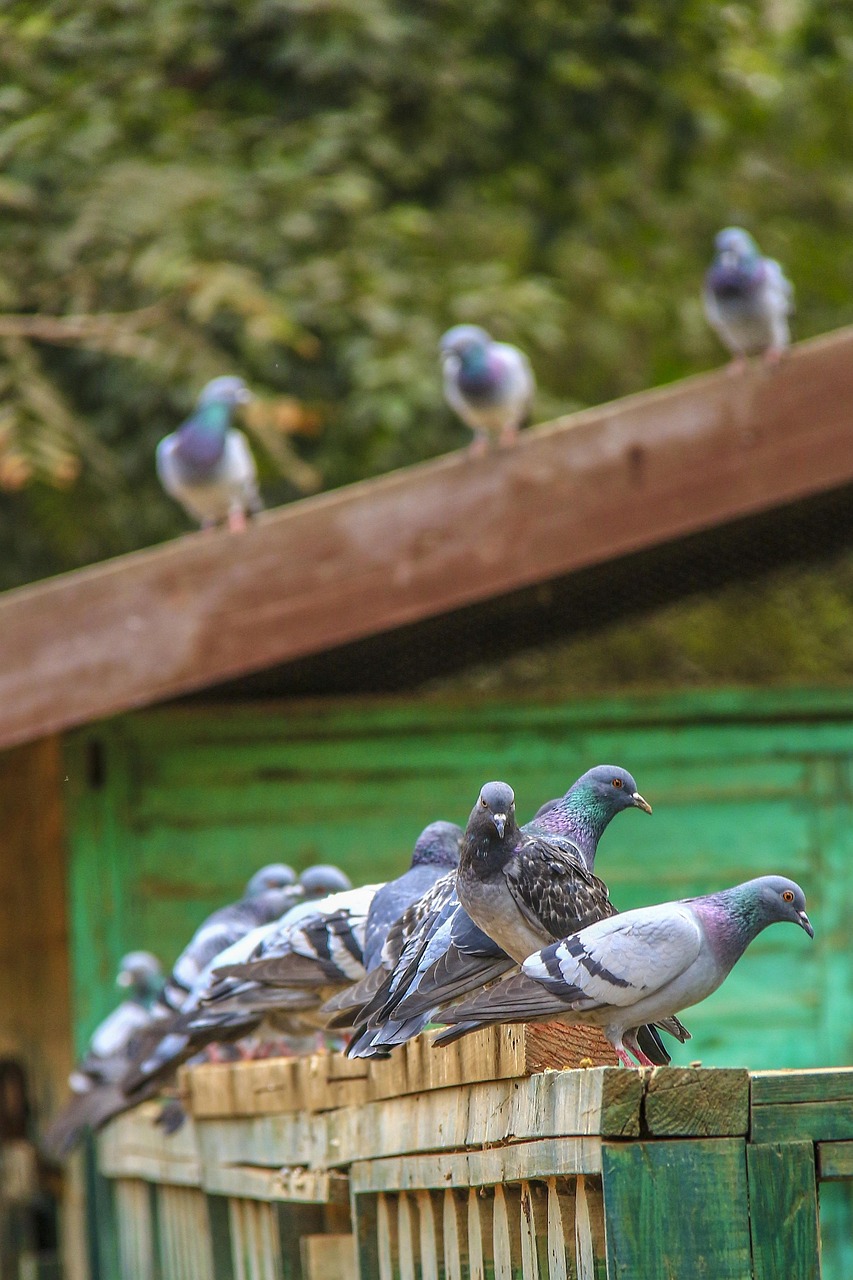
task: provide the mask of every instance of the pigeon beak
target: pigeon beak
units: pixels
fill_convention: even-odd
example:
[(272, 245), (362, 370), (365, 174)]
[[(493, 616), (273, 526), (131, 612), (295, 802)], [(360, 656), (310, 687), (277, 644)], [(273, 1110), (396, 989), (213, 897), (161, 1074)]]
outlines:
[(804, 910), (797, 913), (798, 921), (800, 925), (810, 938), (814, 938), (814, 930), (808, 916)]
[(634, 792), (632, 798), (634, 805), (649, 814), (653, 812), (652, 807), (638, 792)]
[(492, 820), (500, 838), (503, 838), (507, 820), (507, 815), (502, 813), (495, 813), (490, 816), (492, 816)]

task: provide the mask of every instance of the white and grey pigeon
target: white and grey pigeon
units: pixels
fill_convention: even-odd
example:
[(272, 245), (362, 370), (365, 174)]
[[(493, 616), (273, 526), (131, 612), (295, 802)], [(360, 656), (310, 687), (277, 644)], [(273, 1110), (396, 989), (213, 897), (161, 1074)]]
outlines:
[(424, 897), (443, 876), (458, 866), (460, 843), (464, 832), (457, 824), (440, 820), (429, 824), (420, 834), (413, 849), (411, 864), (407, 871), (378, 890), (371, 903), (365, 931), (364, 961), (367, 977), (330, 999), (321, 1012), (329, 1018), (328, 1026), (335, 1028), (349, 1028), (352, 1020), (378, 991), (399, 958), (400, 948), (394, 942), (403, 936), (396, 926), (410, 906)]
[(534, 376), (526, 355), (516, 346), (494, 341), (486, 330), (474, 325), (462, 324), (449, 329), (440, 340), (440, 355), (443, 373), (444, 394), (448, 403), (475, 435), (470, 449), (473, 454), (483, 454), (490, 440), (512, 445), (519, 430), (530, 417), (536, 388)]
[(771, 361), (779, 358), (790, 343), (789, 316), (793, 310), (793, 288), (777, 261), (763, 256), (751, 235), (741, 228), (731, 226), (719, 232), (715, 239), (715, 255), (706, 274), (703, 297), (706, 315), (709, 323), (734, 358), (735, 367), (744, 365), (748, 356), (763, 353)]
[(115, 984), (126, 993), (125, 998), (98, 1026), (90, 1038), (86, 1053), (68, 1077), (73, 1096), (57, 1115), (42, 1137), (44, 1151), (55, 1159), (63, 1159), (72, 1151), (88, 1129), (96, 1128), (113, 1112), (120, 1094), (118, 1085), (127, 1069), (135, 1042), (152, 1024), (161, 1008), (159, 1001), (164, 981), (162, 967), (156, 957), (147, 951), (133, 951), (124, 956), (120, 964)]
[(188, 515), (206, 528), (225, 522), (235, 532), (245, 528), (247, 515), (257, 513), (263, 506), (258, 490), (256, 465), (245, 434), (232, 425), (234, 410), (252, 400), (251, 393), (241, 377), (223, 376), (212, 380), (202, 390), (193, 413), (183, 424), (159, 443), (156, 453), (157, 474), (165, 491), (183, 506)]
[(635, 1029), (639, 1024), (658, 1023), (705, 999), (719, 987), (754, 938), (770, 924), (787, 921), (802, 927), (811, 938), (815, 934), (806, 912), (804, 892), (794, 881), (770, 874), (713, 894), (636, 909), (602, 920), (527, 957), (520, 972), (445, 1012), (445, 1021), (464, 1023), (467, 1030), (502, 1022), (562, 1021), (600, 1026), (624, 1066), (633, 1066), (629, 1051), (641, 1065), (653, 1065), (636, 1043)]

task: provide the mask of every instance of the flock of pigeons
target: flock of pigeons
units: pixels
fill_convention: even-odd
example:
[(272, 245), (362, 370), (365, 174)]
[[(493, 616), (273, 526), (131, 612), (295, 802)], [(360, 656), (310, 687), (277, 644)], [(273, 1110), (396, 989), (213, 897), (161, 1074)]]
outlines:
[[(157, 473), (164, 488), (203, 528), (226, 522), (233, 531), (243, 530), (248, 516), (262, 509), (255, 463), (245, 435), (232, 425), (233, 412), (253, 398), (242, 378), (228, 376), (216, 378), (203, 389), (192, 416), (157, 446)], [(734, 358), (733, 368), (744, 367), (748, 356), (763, 353), (770, 362), (778, 359), (790, 342), (788, 317), (793, 308), (793, 289), (777, 262), (762, 256), (753, 238), (741, 228), (727, 228), (716, 236), (714, 258), (707, 273), (703, 298), (708, 321)], [(472, 455), (484, 454), (491, 440), (508, 446), (530, 417), (536, 386), (528, 359), (517, 347), (493, 341), (483, 328), (468, 324), (452, 327), (439, 342), (446, 401), (473, 433)]]
[[(354, 1057), (385, 1057), (432, 1022), (442, 1024), (438, 1046), (493, 1023), (545, 1021), (592, 1024), (601, 1028), (624, 1066), (666, 1064), (670, 1060), (660, 1032), (684, 1042), (690, 1035), (676, 1015), (714, 992), (754, 938), (769, 924), (789, 920), (814, 936), (799, 885), (771, 874), (710, 895), (618, 913), (593, 866), (599, 841), (614, 815), (627, 808), (652, 813), (629, 772), (604, 764), (589, 770), (561, 797), (544, 804), (529, 822), (519, 828), (512, 788), (502, 781), (483, 785), (464, 831), (452, 822), (434, 821), (417, 838), (408, 871), (386, 884), (353, 888), (344, 873), (332, 866), (312, 866), (299, 877), (282, 864), (263, 867), (248, 883), (243, 899), (214, 913), (198, 928), (165, 981), (154, 956), (134, 951), (123, 959), (117, 981), (128, 997), (95, 1031), (86, 1056), (71, 1075), (72, 1098), (45, 1134), (44, 1148), (55, 1157), (67, 1155), (85, 1131), (160, 1091), (179, 1064), (211, 1050), (220, 1058), (235, 1041), (238, 1055), (305, 1052), (315, 1049), (321, 1035)], [(162, 1116), (167, 1129), (180, 1120), (180, 1109), (173, 1103)]]

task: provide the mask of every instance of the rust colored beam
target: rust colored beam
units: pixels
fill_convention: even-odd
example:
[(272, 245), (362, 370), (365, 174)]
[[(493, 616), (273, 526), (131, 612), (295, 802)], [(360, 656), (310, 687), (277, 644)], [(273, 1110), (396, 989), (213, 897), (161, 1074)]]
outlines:
[(161, 546), (6, 594), (0, 601), (0, 746), (6, 746), (141, 705), (150, 704), (549, 579), (853, 482), (853, 328), (799, 345), (777, 368), (758, 365), (740, 377), (717, 371), (580, 413), (525, 433), (515, 448), (472, 460), (465, 451), (294, 504), (263, 516), (243, 535), (193, 534)]

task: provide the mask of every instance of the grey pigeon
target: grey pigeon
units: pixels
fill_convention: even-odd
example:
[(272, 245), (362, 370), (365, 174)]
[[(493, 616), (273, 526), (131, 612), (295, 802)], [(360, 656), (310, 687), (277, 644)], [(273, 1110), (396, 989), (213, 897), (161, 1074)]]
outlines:
[(54, 1159), (64, 1159), (74, 1148), (88, 1130), (96, 1128), (113, 1114), (116, 1106), (121, 1109), (121, 1092), (117, 1087), (127, 1068), (134, 1045), (140, 1035), (149, 1028), (156, 1016), (164, 980), (161, 965), (155, 956), (145, 951), (134, 951), (127, 954), (120, 963), (116, 983), (126, 994), (125, 999), (101, 1022), (92, 1035), (85, 1055), (68, 1077), (73, 1096), (54, 1119), (43, 1136), (42, 1147)]
[(788, 318), (793, 310), (793, 288), (777, 261), (762, 256), (754, 239), (740, 227), (730, 227), (719, 232), (715, 239), (715, 255), (706, 275), (703, 298), (708, 322), (735, 359), (736, 364), (743, 364), (748, 355), (765, 353), (770, 360), (778, 359), (790, 343)]
[(519, 429), (529, 418), (535, 393), (535, 380), (527, 357), (515, 346), (493, 341), (488, 332), (477, 326), (465, 324), (452, 327), (441, 337), (440, 348), (445, 399), (474, 434), (472, 453), (484, 453), (490, 438), (504, 444), (512, 444)]
[[(429, 1021), (441, 1021), (444, 1005), (491, 982), (515, 967), (515, 961), (530, 953), (531, 929), (537, 930), (538, 946), (614, 911), (605, 886), (592, 872), (598, 841), (614, 815), (626, 807), (652, 811), (638, 791), (632, 775), (617, 766), (602, 765), (589, 770), (561, 797), (542, 806), (531, 823), (502, 837), (503, 852), (509, 856), (505, 875), (510, 892), (500, 891), (502, 917), (493, 927), (498, 935), (507, 932), (502, 920), (520, 918), (521, 941), (516, 940), (513, 956), (499, 944), (502, 939), (478, 927), (456, 897), (456, 882), (451, 876), (436, 885), (430, 912), (425, 910), (400, 951), (393, 974), (358, 1017), (359, 1032), (349, 1047), (350, 1056), (376, 1056), (424, 1029)], [(484, 823), (487, 841), (498, 835), (482, 803), (483, 793), (469, 820), (469, 831)], [(663, 1064), (669, 1058), (655, 1030), (643, 1028), (643, 1044)], [(666, 1027), (681, 1040), (687, 1031), (676, 1022)]]
[(247, 516), (263, 509), (257, 484), (257, 470), (246, 436), (231, 424), (235, 409), (251, 400), (252, 395), (240, 377), (225, 376), (214, 379), (203, 388), (193, 413), (183, 424), (159, 443), (156, 453), (156, 466), (159, 479), (166, 492), (183, 506), (188, 515), (207, 528), (226, 521), (233, 532), (245, 528)]
[(421, 833), (415, 844), (409, 869), (400, 876), (384, 885), (376, 894), (371, 903), (365, 931), (364, 962), (367, 976), (332, 999), (324, 1006), (323, 1013), (331, 1018), (328, 1025), (332, 1027), (349, 1027), (351, 1019), (375, 994), (399, 957), (402, 946), (397, 947), (393, 940), (388, 948), (389, 937), (400, 938), (402, 933), (397, 930), (398, 923), (410, 906), (424, 897), (437, 881), (458, 865), (460, 843), (463, 835), (462, 829), (456, 824), (444, 821), (430, 823)]
[[(661, 1022), (704, 999), (719, 987), (752, 940), (769, 924), (786, 921), (797, 924), (813, 937), (802, 888), (782, 876), (764, 876), (714, 894), (637, 909), (602, 920), (526, 958), (521, 972), (444, 1012), (448, 1023), (463, 1023), (467, 1030), (499, 1022), (560, 1021), (601, 1026), (623, 1066), (633, 1066), (629, 1051), (641, 1065), (653, 1065), (638, 1045), (635, 1032), (639, 1024)], [(454, 1038), (452, 1032), (436, 1041)]]
[(242, 899), (214, 911), (197, 929), (175, 962), (163, 993), (164, 1002), (172, 1012), (179, 1010), (201, 972), (215, 956), (256, 926), (278, 918), (304, 897), (304, 887), (298, 883), (295, 871), (285, 864), (277, 863), (264, 866), (252, 876), (247, 885)]
[[(123, 1088), (131, 1094), (153, 1078), (161, 1078), (195, 1052), (195, 1041), (187, 1033), (188, 1022), (214, 983), (212, 973), (216, 964), (242, 961), (249, 957), (263, 937), (272, 932), (295, 910), (312, 912), (316, 902), (332, 892), (350, 888), (349, 878), (339, 868), (325, 865), (312, 866), (302, 873), (297, 884), (294, 870), (283, 864), (270, 864), (257, 871), (247, 884), (245, 898), (215, 912), (201, 925), (177, 961), (164, 994), (169, 1016), (162, 1026), (158, 1025), (139, 1045), (133, 1063), (123, 1078)], [(216, 1037), (210, 1036), (197, 1047)]]

